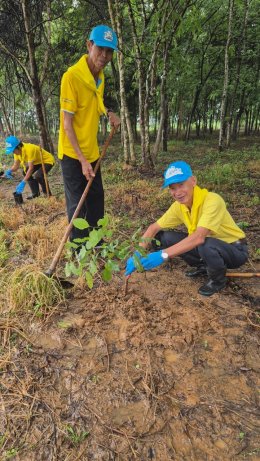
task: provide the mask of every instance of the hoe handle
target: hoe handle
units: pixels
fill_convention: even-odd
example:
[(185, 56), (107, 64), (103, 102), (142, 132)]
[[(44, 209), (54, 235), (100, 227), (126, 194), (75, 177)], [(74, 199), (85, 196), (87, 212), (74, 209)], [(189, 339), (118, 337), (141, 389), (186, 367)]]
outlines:
[(246, 273), (238, 272), (227, 272), (226, 275), (228, 277), (242, 277), (247, 278), (256, 277), (260, 277), (260, 273), (258, 272), (244, 272)]
[[(50, 276), (54, 273), (65, 244), (70, 234), (73, 227), (73, 222), (75, 218), (77, 218), (79, 213), (86, 198), (92, 183), (95, 177), (91, 177), (88, 181), (87, 185), (76, 208), (72, 217), (61, 240), (60, 244), (47, 271), (46, 270), (46, 275)], [(101, 154), (95, 166), (94, 170), (94, 174), (96, 174), (100, 164), (105, 155), (107, 149), (117, 128), (113, 127), (104, 145), (103, 146)]]

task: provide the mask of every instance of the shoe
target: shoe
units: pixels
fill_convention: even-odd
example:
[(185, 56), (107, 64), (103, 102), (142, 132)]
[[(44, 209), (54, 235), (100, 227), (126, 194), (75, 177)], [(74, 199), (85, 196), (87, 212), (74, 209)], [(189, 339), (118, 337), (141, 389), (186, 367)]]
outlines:
[(221, 283), (215, 281), (211, 279), (208, 282), (199, 288), (198, 293), (204, 296), (211, 296), (216, 293), (220, 291), (226, 287), (226, 281)]
[(201, 276), (207, 275), (207, 271), (206, 266), (202, 265), (204, 266), (198, 266), (195, 268), (189, 270), (185, 272), (185, 274), (186, 276), (191, 278)]

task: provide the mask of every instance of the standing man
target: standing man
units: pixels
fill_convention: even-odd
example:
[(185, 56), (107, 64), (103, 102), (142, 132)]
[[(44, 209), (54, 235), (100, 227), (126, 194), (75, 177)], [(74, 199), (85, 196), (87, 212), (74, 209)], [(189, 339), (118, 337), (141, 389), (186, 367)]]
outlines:
[[(108, 116), (110, 125), (117, 127), (120, 123), (120, 118), (110, 109), (106, 109), (103, 102), (104, 86), (104, 76), (103, 69), (112, 59), (114, 50), (117, 51), (117, 37), (115, 32), (106, 25), (98, 25), (91, 31), (87, 45), (88, 54), (84, 54), (77, 63), (68, 69), (63, 75), (61, 85), (60, 103), (61, 107), (58, 157), (60, 158), (64, 184), (68, 219), (71, 219), (89, 179), (94, 177), (91, 187), (79, 214), (82, 218), (86, 219), (91, 227), (96, 227), (98, 220), (104, 216), (104, 193), (100, 168), (94, 176), (93, 170), (99, 157), (97, 138), (99, 119), (102, 114)], [(73, 227), (71, 240), (88, 236), (88, 229), (83, 231)]]
[[(201, 295), (210, 296), (226, 287), (226, 269), (239, 267), (248, 260), (248, 250), (244, 232), (237, 226), (226, 208), (226, 204), (220, 195), (197, 186), (196, 178), (193, 174), (190, 165), (183, 161), (178, 161), (170, 164), (164, 173), (164, 181), (163, 188), (169, 187), (170, 194), (175, 201), (162, 217), (157, 221), (149, 226), (143, 236), (143, 242), (139, 245), (146, 249), (151, 240), (154, 250), (157, 246), (152, 239), (156, 238), (160, 243), (159, 250), (142, 257), (138, 252), (127, 260), (126, 275), (129, 276), (136, 268), (137, 257), (145, 270), (149, 270), (160, 265), (164, 262), (179, 256), (191, 266), (196, 268), (186, 272), (187, 277), (208, 276), (208, 281), (197, 290)], [(187, 227), (187, 233), (171, 229), (183, 224)]]
[[(11, 180), (13, 172), (17, 171), (21, 165), (23, 171), (24, 179), (16, 186), (16, 193), (22, 194), (27, 181), (32, 193), (27, 199), (32, 199), (40, 195), (40, 185), (44, 195), (47, 195), (47, 190), (44, 175), (43, 167), (45, 168), (46, 176), (52, 168), (55, 162), (53, 155), (39, 146), (29, 143), (25, 143), (21, 141), (15, 136), (10, 136), (6, 138), (6, 154), (14, 154), (14, 165), (3, 174)], [(47, 186), (50, 194), (49, 183)]]

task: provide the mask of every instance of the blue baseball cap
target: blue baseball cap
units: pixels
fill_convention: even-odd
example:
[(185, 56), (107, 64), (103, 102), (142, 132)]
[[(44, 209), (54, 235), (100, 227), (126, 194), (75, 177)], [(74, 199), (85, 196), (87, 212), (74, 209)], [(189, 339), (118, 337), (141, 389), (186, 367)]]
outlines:
[(95, 45), (103, 47), (111, 48), (116, 51), (118, 51), (117, 45), (118, 41), (116, 33), (109, 27), (105, 25), (99, 25), (95, 27), (94, 27), (91, 32), (89, 37), (90, 38), (88, 39), (93, 41)]
[(177, 161), (172, 163), (167, 167), (167, 168), (164, 173), (164, 182), (162, 188), (166, 188), (168, 186), (172, 184), (183, 182), (193, 175), (190, 165), (183, 161)]
[(6, 147), (5, 153), (8, 154), (14, 153), (13, 152), (20, 143), (21, 142), (17, 137), (13, 136), (10, 136), (5, 139)]

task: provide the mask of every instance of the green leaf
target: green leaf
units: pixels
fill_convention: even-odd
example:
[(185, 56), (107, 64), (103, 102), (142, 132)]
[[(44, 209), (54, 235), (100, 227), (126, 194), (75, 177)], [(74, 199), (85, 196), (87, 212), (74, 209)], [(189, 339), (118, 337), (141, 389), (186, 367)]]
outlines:
[(94, 229), (94, 230), (91, 231), (89, 235), (89, 239), (87, 243), (86, 242), (86, 247), (87, 249), (91, 249), (95, 247), (98, 243), (100, 241), (100, 237), (98, 231)]
[(65, 266), (65, 273), (66, 277), (69, 277), (71, 275), (70, 262), (67, 262)]
[(65, 244), (65, 248), (67, 249), (74, 248), (74, 249), (79, 247), (78, 246), (76, 243), (70, 242), (66, 242)]
[(90, 261), (88, 269), (92, 276), (96, 274), (98, 272), (98, 268), (95, 262), (93, 261), (94, 260)]
[(112, 271), (107, 267), (106, 266), (102, 272), (102, 278), (105, 282), (109, 282), (112, 278)]
[(82, 272), (82, 268), (79, 267), (78, 269), (73, 262), (70, 262), (69, 264), (69, 268), (72, 274), (76, 276), (80, 276)]
[(89, 228), (89, 224), (88, 223), (85, 219), (81, 218), (77, 218), (73, 220), (73, 223), (74, 227), (79, 228), (77, 229), (83, 230)]
[(93, 287), (93, 278), (90, 272), (86, 272), (85, 275), (86, 281), (89, 288), (92, 289)]
[(99, 226), (105, 227), (108, 226), (109, 222), (109, 218), (108, 215), (105, 215), (104, 218), (99, 219), (97, 225), (98, 223), (98, 227)]

